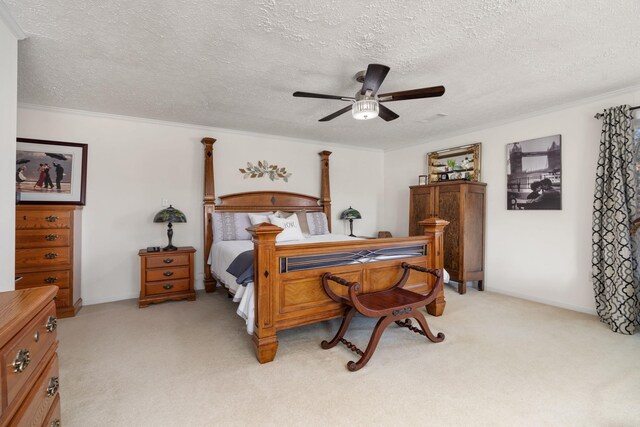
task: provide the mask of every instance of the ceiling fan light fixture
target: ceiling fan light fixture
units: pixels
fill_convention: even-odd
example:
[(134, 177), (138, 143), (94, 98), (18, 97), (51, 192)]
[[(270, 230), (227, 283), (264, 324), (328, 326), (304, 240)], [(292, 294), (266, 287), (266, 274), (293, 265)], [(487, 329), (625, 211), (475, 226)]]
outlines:
[(354, 119), (361, 120), (367, 120), (372, 119), (378, 116), (379, 110), (378, 102), (373, 99), (364, 99), (355, 101), (352, 107), (352, 115)]

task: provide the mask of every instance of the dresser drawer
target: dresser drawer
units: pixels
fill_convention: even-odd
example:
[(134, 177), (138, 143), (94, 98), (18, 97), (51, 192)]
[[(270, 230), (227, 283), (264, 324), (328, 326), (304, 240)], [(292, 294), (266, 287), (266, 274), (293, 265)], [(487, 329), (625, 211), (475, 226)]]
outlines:
[(49, 413), (52, 406), (56, 403), (56, 399), (59, 395), (58, 391), (59, 387), (59, 378), (58, 359), (56, 354), (55, 354), (43, 373), (35, 382), (31, 391), (18, 411), (12, 420), (11, 426), (42, 426)]
[(70, 229), (59, 229), (55, 230), (39, 229), (21, 229), (16, 231), (16, 249), (29, 248), (40, 248), (47, 247), (68, 246), (70, 242)]
[[(17, 334), (15, 338), (2, 349), (1, 359), (6, 371), (7, 400), (11, 402), (34, 372), (47, 351), (56, 340), (57, 335), (56, 330), (55, 304), (51, 301), (34, 319)], [(47, 331), (47, 324), (53, 330)]]
[(70, 290), (68, 289), (59, 289), (56, 296), (54, 301), (56, 306), (56, 308), (64, 308), (68, 307), (72, 305), (72, 302), (70, 302)]
[(145, 283), (145, 289), (146, 295), (154, 295), (171, 293), (175, 293), (187, 291), (190, 289), (190, 279), (185, 279), (183, 280), (178, 280), (164, 281), (152, 283)]
[(51, 408), (42, 426), (47, 427), (61, 427), (61, 420), (60, 399), (59, 394), (56, 394)]
[(190, 277), (190, 267), (180, 267), (176, 268), (155, 269), (146, 271), (146, 281), (162, 281), (179, 279), (188, 278)]
[(28, 249), (17, 249), (15, 254), (16, 258), (16, 271), (22, 268), (37, 267), (52, 267), (64, 265), (70, 265), (71, 259), (71, 247), (54, 247), (52, 248)]
[(190, 258), (188, 254), (177, 254), (175, 255), (153, 256), (148, 256), (146, 260), (146, 264), (147, 268), (156, 268), (176, 266), (180, 266), (189, 265), (189, 258)]
[(16, 289), (24, 289), (38, 286), (51, 285), (55, 285), (62, 289), (66, 289), (69, 288), (70, 278), (70, 270), (61, 270), (57, 271), (50, 271), (30, 273), (19, 273), (15, 274), (22, 277), (22, 279), (16, 283)]
[(70, 227), (72, 211), (68, 210), (60, 211), (52, 209), (53, 210), (18, 210), (16, 213), (16, 230), (27, 229), (45, 229), (66, 228)]

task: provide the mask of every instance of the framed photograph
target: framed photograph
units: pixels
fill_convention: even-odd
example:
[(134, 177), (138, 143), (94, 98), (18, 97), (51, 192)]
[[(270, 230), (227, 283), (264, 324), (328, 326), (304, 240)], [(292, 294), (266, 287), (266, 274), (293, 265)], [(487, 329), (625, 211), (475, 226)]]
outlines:
[(562, 192), (561, 181), (561, 134), (507, 144), (507, 210), (561, 210), (561, 196)]
[(16, 156), (16, 202), (22, 204), (58, 204), (85, 205), (87, 156), (87, 144), (82, 144), (31, 139), (18, 138)]
[(419, 185), (425, 185), (427, 184), (428, 176), (426, 175), (419, 175)]

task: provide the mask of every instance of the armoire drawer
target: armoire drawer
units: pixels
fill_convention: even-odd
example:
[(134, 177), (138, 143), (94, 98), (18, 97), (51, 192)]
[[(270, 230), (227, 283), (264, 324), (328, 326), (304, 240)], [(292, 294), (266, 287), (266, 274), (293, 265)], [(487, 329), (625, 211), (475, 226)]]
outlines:
[(54, 210), (56, 209), (47, 210), (25, 210), (21, 211), (16, 214), (16, 229), (42, 229), (65, 228), (69, 228), (71, 221), (72, 210)]
[(24, 289), (38, 286), (53, 285), (57, 286), (62, 289), (66, 289), (69, 288), (70, 278), (70, 270), (54, 270), (49, 271), (26, 273), (16, 273), (16, 275), (22, 277), (22, 279), (15, 283), (16, 289)]

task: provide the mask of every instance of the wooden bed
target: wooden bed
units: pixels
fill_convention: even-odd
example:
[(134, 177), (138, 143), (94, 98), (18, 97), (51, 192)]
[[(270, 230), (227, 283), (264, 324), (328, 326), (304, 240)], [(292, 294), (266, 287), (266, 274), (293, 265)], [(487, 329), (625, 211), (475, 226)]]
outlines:
[[(449, 222), (436, 218), (429, 218), (420, 222), (424, 227), (424, 235), (412, 237), (358, 240), (344, 242), (297, 244), (276, 246), (275, 237), (282, 229), (274, 225), (265, 223), (248, 228), (253, 238), (255, 271), (254, 287), (255, 309), (255, 322), (253, 340), (257, 358), (261, 364), (274, 360), (278, 345), (277, 331), (339, 317), (344, 313), (343, 305), (331, 300), (323, 290), (321, 275), (328, 271), (347, 280), (361, 283), (364, 293), (388, 288), (398, 281), (403, 272), (401, 263), (405, 262), (427, 268), (443, 269), (443, 230)], [(216, 281), (207, 262), (213, 239), (212, 216), (214, 212), (251, 212), (307, 210), (313, 212), (325, 212), (331, 228), (331, 205), (329, 171), (329, 151), (319, 152), (321, 165), (321, 186), (320, 197), (277, 191), (246, 192), (221, 196), (217, 205), (215, 199), (213, 164), (213, 146), (216, 140), (212, 138), (204, 138), (204, 225), (205, 288), (207, 292), (215, 292)], [(428, 293), (435, 284), (435, 279), (430, 274), (412, 270), (405, 288), (422, 293)], [(363, 259), (363, 254), (376, 254), (386, 250), (398, 251), (413, 254), (408, 257), (370, 262), (346, 262), (346, 260)], [(445, 306), (444, 293), (442, 289), (435, 301), (426, 307), (430, 315), (441, 316)], [(337, 259), (339, 265), (315, 268), (309, 257)], [(342, 295), (345, 291), (343, 287), (336, 285), (335, 292)]]

